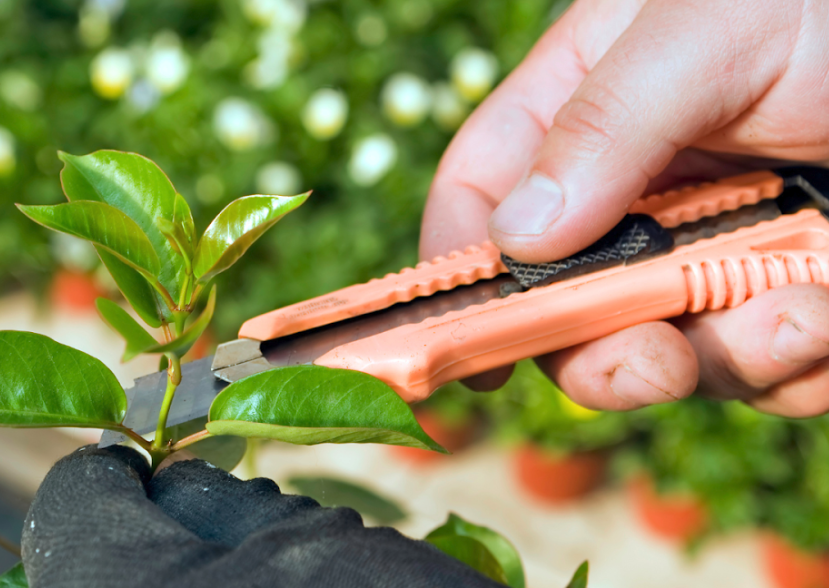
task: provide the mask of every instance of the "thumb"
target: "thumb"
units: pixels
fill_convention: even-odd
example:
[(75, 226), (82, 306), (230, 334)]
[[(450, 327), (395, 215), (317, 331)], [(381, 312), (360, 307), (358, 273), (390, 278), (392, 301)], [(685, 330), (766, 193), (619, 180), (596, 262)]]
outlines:
[[(760, 44), (756, 8), (742, 0), (731, 3), (709, 0), (691, 3), (656, 0), (647, 3), (631, 25), (593, 68), (556, 116), (527, 174), (493, 213), (489, 222), (490, 237), (505, 254), (526, 262), (536, 263), (561, 259), (595, 242), (623, 217), (631, 203), (641, 196), (648, 182), (668, 165), (676, 152), (713, 132), (738, 116), (773, 83), (782, 66), (757, 56)], [(773, 44), (783, 42), (767, 32), (763, 40), (770, 55), (785, 53)]]

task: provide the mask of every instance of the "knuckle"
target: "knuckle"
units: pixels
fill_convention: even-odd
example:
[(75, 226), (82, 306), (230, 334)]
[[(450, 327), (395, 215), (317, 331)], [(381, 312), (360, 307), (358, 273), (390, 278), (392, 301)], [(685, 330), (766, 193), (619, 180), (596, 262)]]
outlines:
[(625, 121), (631, 120), (629, 106), (614, 93), (606, 90), (597, 91), (595, 97), (574, 97), (559, 110), (554, 119), (554, 126), (575, 137), (582, 147), (596, 153), (609, 153), (623, 144)]

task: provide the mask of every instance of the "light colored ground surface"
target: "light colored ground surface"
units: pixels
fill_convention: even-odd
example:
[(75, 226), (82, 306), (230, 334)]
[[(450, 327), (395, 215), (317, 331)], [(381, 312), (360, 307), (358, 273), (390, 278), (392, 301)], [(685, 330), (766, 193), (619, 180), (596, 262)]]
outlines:
[[(258, 472), (279, 481), (294, 475), (333, 475), (369, 486), (401, 503), (411, 516), (400, 527), (401, 531), (418, 538), (444, 521), (449, 511), (499, 530), (514, 542), (524, 558), (530, 588), (562, 588), (572, 572), (583, 559), (591, 560), (591, 588), (768, 588), (761, 574), (756, 544), (750, 537), (736, 537), (711, 544), (694, 560), (644, 531), (632, 517), (623, 493), (609, 488), (571, 507), (550, 507), (536, 502), (515, 485), (509, 455), (488, 445), (479, 446), (435, 464), (417, 466), (398, 458), (385, 447), (357, 445), (300, 447), (273, 443), (265, 445), (259, 455)], [(135, 376), (154, 370), (155, 360), (143, 357), (125, 367), (118, 362), (123, 346), (94, 313), (50, 315), (38, 314), (30, 298), (19, 295), (0, 300), (0, 329), (32, 330), (83, 350), (103, 360), (127, 387)], [(79, 430), (0, 430), (0, 480), (18, 491), (32, 492), (55, 460), (80, 444), (96, 439), (96, 432)]]

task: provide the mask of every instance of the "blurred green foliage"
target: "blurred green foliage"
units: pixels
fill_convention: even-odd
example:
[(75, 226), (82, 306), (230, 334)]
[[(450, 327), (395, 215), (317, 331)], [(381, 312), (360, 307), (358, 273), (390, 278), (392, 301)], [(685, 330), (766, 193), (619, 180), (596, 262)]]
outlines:
[[(79, 154), (109, 148), (139, 152), (156, 161), (192, 205), (199, 231), (231, 199), (258, 191), (257, 177), (264, 165), (276, 161), (292, 164), (301, 179), (294, 191), (315, 190), (307, 207), (262, 240), (241, 265), (224, 277), (222, 312), (215, 323), (219, 339), (233, 336), (243, 320), (263, 312), (416, 263), (419, 220), (432, 175), (454, 130), (427, 117), (414, 126), (400, 126), (383, 113), (380, 96), (385, 82), (395, 73), (410, 72), (431, 84), (449, 79), (452, 60), (465, 49), (482, 48), (496, 56), (498, 76), (513, 68), (567, 3), (553, 0), (506, 2), (499, 0), (368, 0), (289, 2), (302, 22), (268, 23), (267, 9), (282, 10), (286, 2), (235, 0), (178, 0), (160, 3), (147, 0), (3, 0), (0, 5), (0, 123), (13, 136), (16, 168), (0, 180), (0, 283), (5, 290), (16, 285), (33, 286), (46, 280), (54, 267), (46, 232), (21, 220), (11, 203), (43, 204), (61, 202), (57, 149)], [(397, 147), (396, 165), (374, 186), (359, 185), (348, 173), (348, 162), (359, 140), (376, 132), (389, 136)], [(302, 112), (313, 93), (322, 88), (336, 88), (347, 97), (348, 113), (343, 131), (329, 140), (315, 139), (302, 124)], [(263, 117), (255, 126), (265, 137), (234, 148), (217, 133), (217, 108), (226, 98), (240, 98)], [(134, 65), (129, 87), (116, 99), (103, 98), (91, 85), (91, 70), (97, 57), (110, 48), (126, 49)], [(180, 86), (167, 94), (152, 88), (147, 56), (164, 40), (181, 49), (189, 68)], [(252, 63), (262, 59), (273, 39), (290, 44), (283, 79), (263, 82), (251, 74)], [(118, 72), (109, 71), (111, 85), (104, 91), (117, 93)]]
[(470, 395), (471, 402), (487, 414), (496, 440), (508, 446), (531, 442), (544, 447), (564, 452), (578, 452), (613, 448), (627, 439), (631, 435), (630, 413), (592, 411), (575, 404), (552, 382), (541, 371), (532, 360), (526, 360), (518, 363), (512, 376), (505, 386), (495, 392)]

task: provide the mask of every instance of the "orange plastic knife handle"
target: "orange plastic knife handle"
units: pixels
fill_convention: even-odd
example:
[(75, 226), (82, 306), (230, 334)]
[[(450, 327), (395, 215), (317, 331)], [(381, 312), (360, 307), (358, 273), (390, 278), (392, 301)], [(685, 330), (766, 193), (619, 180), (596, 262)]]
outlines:
[[(395, 304), (473, 283), (479, 280), (492, 278), (507, 271), (500, 257), (500, 252), (490, 241), (478, 246), (473, 246), (434, 259), (369, 282), (348, 287), (329, 294), (275, 310), (249, 320), (242, 325), (239, 337), (265, 341), (326, 325), (387, 308)], [(769, 171), (759, 171), (641, 199), (631, 206), (630, 213), (647, 213), (667, 228), (708, 216), (778, 196), (783, 190), (783, 179)]]
[(733, 307), (770, 288), (793, 283), (829, 283), (829, 223), (817, 210), (806, 210), (677, 248), (669, 254), (626, 266), (619, 266), (523, 292), (391, 330), (335, 348), (314, 362), (319, 365), (362, 371), (383, 379), (408, 402), (423, 400), (440, 385), (530, 357), (541, 355), (594, 339), (640, 323), (677, 316), (684, 313)]

